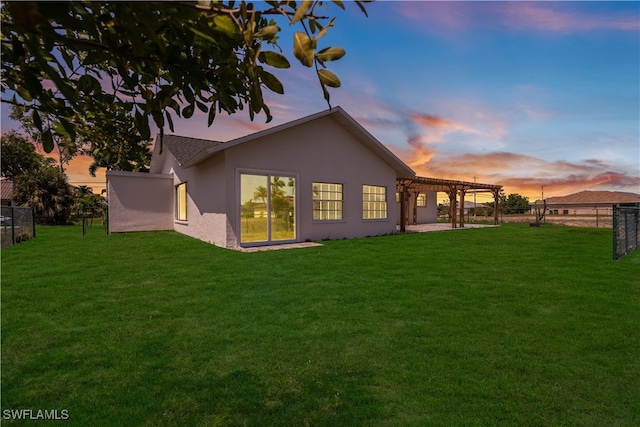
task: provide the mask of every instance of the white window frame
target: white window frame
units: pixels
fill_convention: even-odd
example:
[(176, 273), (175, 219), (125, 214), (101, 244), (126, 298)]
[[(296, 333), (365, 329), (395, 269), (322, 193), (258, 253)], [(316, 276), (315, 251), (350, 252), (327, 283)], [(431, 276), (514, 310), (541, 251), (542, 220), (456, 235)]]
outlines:
[[(344, 221), (344, 184), (340, 183), (335, 183), (314, 181), (312, 184), (312, 220), (321, 222), (334, 221)], [(319, 190), (320, 195), (316, 197), (316, 186), (321, 186)], [(330, 196), (339, 194), (339, 198)], [(315, 208), (319, 205), (319, 209)]]
[(362, 216), (363, 220), (388, 220), (387, 187), (374, 185), (364, 184), (362, 187)]
[[(176, 200), (175, 211), (175, 219), (178, 221), (188, 221), (188, 190), (187, 181), (179, 183), (175, 187)], [(181, 188), (184, 188), (184, 192), (181, 196)], [(184, 215), (181, 217), (182, 211), (184, 211)], [(183, 209), (181, 209), (182, 205), (184, 203)]]

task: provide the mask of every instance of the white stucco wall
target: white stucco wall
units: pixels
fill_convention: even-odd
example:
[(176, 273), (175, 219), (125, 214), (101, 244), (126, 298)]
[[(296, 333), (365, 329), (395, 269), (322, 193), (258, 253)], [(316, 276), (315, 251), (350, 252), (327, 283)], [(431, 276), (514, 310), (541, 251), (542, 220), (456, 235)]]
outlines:
[(151, 231), (156, 230), (173, 230), (173, 224), (174, 200), (172, 196), (173, 178), (169, 175), (164, 175), (128, 172), (107, 171), (107, 192), (109, 207), (109, 232)]
[(193, 167), (184, 169), (178, 163), (174, 157), (170, 155), (165, 156), (156, 166), (165, 174), (171, 174), (173, 178), (173, 187), (183, 182), (187, 182), (187, 221), (180, 221), (172, 218), (172, 226), (176, 231), (213, 244), (224, 247), (229, 246), (227, 242), (227, 216), (225, 212), (224, 153), (223, 152)]
[[(395, 206), (396, 172), (386, 163), (330, 117), (326, 116), (319, 119), (266, 136), (258, 140), (250, 141), (226, 150), (225, 179), (227, 187), (227, 209), (230, 232), (237, 237), (237, 226), (239, 222), (238, 177), (241, 172), (272, 172), (297, 176), (297, 225), (299, 241), (380, 235), (395, 232), (397, 217)], [(312, 216), (312, 182), (343, 183), (343, 221), (313, 221)], [(362, 187), (366, 184), (386, 187), (388, 218), (381, 220), (366, 220), (362, 218)], [(235, 240), (230, 236), (227, 241)]]
[[(437, 192), (425, 192), (426, 196), (426, 206), (422, 207), (417, 207), (417, 224), (433, 223), (437, 222)], [(407, 225), (413, 224), (413, 212), (415, 199), (411, 196), (408, 206), (408, 220)], [(398, 226), (400, 223), (400, 211), (401, 207), (399, 202), (397, 202), (396, 207)]]

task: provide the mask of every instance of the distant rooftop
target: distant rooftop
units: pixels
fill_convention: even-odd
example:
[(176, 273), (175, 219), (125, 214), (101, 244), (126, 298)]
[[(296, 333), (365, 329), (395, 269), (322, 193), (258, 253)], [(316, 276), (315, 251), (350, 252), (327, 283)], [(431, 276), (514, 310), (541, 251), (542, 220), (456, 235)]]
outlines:
[(583, 191), (565, 196), (545, 198), (547, 204), (575, 204), (598, 203), (605, 203), (609, 204), (620, 203), (640, 203), (640, 195), (626, 192), (600, 191)]

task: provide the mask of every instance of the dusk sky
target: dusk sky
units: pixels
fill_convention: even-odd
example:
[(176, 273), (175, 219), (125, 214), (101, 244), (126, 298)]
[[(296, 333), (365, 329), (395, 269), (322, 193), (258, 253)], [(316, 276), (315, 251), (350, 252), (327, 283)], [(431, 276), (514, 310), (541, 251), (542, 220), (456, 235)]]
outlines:
[[(533, 200), (540, 198), (543, 185), (545, 197), (558, 196), (585, 190), (607, 190), (640, 193), (640, 2), (429, 2), (385, 1), (367, 4), (368, 18), (353, 4), (347, 3), (347, 12), (330, 6), (328, 13), (337, 16), (335, 27), (320, 41), (318, 47), (339, 46), (347, 50), (346, 56), (328, 67), (341, 78), (342, 88), (331, 90), (331, 104), (343, 108), (421, 176), (471, 181), (503, 185), (506, 193), (519, 193)], [(209, 129), (206, 116), (196, 114), (189, 120), (175, 120), (175, 134), (225, 141), (327, 109), (313, 70), (300, 66), (293, 57), (291, 35), (286, 28), (279, 42), (293, 65), (290, 70), (274, 70), (285, 86), (285, 95), (270, 94), (265, 98), (275, 119), (267, 125), (263, 114), (251, 123), (245, 110), (233, 116), (220, 114)], [(87, 169), (89, 161), (77, 160), (70, 169), (70, 183), (90, 185), (97, 189), (104, 187), (104, 172), (97, 181), (91, 181)], [(18, 126), (6, 119), (7, 107), (2, 106), (2, 132)]]

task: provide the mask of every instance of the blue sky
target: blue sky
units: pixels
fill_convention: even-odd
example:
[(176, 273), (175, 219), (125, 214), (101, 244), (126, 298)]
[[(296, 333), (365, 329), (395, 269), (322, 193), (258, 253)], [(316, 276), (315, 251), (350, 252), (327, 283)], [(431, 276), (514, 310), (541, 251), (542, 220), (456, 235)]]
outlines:
[[(327, 13), (337, 16), (336, 24), (319, 43), (319, 47), (343, 46), (348, 55), (328, 67), (342, 80), (342, 88), (331, 90), (331, 104), (342, 107), (421, 176), (474, 181), (504, 185), (507, 193), (516, 192), (534, 199), (539, 197), (543, 185), (545, 198), (585, 190), (608, 190), (640, 193), (640, 2), (466, 2), (384, 1), (367, 4), (368, 19), (350, 2), (345, 12), (331, 6)], [(204, 114), (185, 121), (176, 120), (176, 134), (220, 140), (227, 140), (326, 109), (326, 104), (312, 70), (293, 62), (291, 32), (285, 28), (280, 41), (285, 54), (292, 59), (292, 69), (274, 71), (284, 83), (285, 95), (270, 94), (266, 98), (275, 120), (265, 125), (263, 115), (250, 122), (245, 111), (233, 116), (220, 115), (209, 129)], [(84, 165), (79, 163), (77, 181), (88, 181), (88, 173), (79, 174)], [(3, 108), (3, 131), (12, 125), (6, 121)]]

